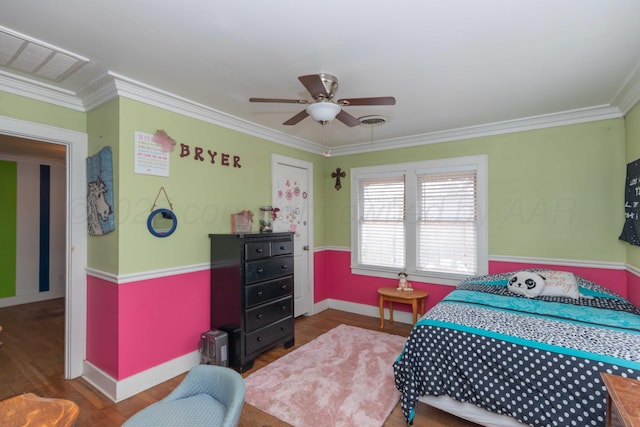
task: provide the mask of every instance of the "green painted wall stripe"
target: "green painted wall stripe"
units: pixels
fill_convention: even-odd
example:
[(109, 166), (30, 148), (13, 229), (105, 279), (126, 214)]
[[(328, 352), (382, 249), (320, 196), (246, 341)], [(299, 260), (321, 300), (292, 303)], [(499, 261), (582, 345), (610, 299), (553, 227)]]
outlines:
[(0, 160), (0, 274), (0, 298), (16, 296), (16, 256), (17, 222), (17, 163), (13, 162)]

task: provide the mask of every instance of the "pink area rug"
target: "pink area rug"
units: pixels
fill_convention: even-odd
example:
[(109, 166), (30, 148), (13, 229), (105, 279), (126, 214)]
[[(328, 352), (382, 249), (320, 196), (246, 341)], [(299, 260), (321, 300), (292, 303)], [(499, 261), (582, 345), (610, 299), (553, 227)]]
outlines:
[(404, 337), (345, 325), (341, 325), (246, 377), (246, 402), (296, 427), (323, 426), (362, 426), (373, 427), (382, 425), (399, 400), (400, 394), (395, 388), (392, 364), (399, 355), (406, 340)]

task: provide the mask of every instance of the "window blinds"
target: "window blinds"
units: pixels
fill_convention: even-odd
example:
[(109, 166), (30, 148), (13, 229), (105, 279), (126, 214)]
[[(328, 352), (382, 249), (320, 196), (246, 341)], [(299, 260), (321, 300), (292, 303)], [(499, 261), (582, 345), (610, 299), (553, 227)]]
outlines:
[(418, 175), (417, 237), (417, 270), (447, 273), (467, 273), (472, 274), (477, 271), (477, 202), (476, 175), (475, 171), (456, 172)]
[(406, 216), (404, 175), (396, 176), (365, 178), (359, 180), (359, 205), (358, 226), (360, 230), (359, 237), (359, 263), (365, 265), (372, 265), (385, 267), (404, 268), (405, 264), (405, 222)]

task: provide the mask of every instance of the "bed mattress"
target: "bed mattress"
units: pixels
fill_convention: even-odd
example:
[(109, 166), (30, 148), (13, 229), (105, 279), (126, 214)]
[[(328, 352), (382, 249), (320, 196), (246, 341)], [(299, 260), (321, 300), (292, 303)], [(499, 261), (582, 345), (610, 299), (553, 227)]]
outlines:
[(512, 273), (468, 278), (415, 324), (401, 354), (394, 364), (395, 383), (402, 396), (401, 405), (408, 422), (412, 423), (415, 404), (421, 396), (448, 396), (460, 402), (466, 402), (497, 414), (508, 415), (528, 426), (602, 426), (605, 419), (606, 390), (599, 374), (605, 372), (640, 379), (640, 311), (625, 299), (590, 281), (577, 277), (581, 298), (549, 297), (526, 298), (507, 291), (507, 282)]

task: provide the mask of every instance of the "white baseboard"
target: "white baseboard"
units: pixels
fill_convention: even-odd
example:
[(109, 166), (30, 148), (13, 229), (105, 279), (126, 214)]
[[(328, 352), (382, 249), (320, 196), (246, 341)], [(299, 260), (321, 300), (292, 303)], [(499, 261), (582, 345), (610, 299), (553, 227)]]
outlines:
[[(327, 299), (321, 302), (327, 306), (325, 307), (371, 317), (375, 317), (379, 319), (380, 314), (379, 307), (333, 299)], [(401, 310), (394, 309), (394, 321), (401, 322), (399, 323), (413, 324), (413, 316), (412, 312), (408, 312)], [(385, 307), (384, 312), (385, 319), (389, 319), (389, 309)], [(320, 304), (316, 304), (315, 306), (319, 306)]]
[(319, 313), (329, 308), (331, 308), (329, 305), (329, 301), (330, 300), (326, 299), (322, 301), (313, 305), (313, 312), (309, 315), (314, 315)]
[(113, 401), (117, 403), (134, 395), (181, 374), (188, 371), (191, 367), (200, 363), (200, 355), (199, 351), (194, 351), (119, 381), (115, 379), (89, 362), (85, 360), (83, 375), (85, 379)]

